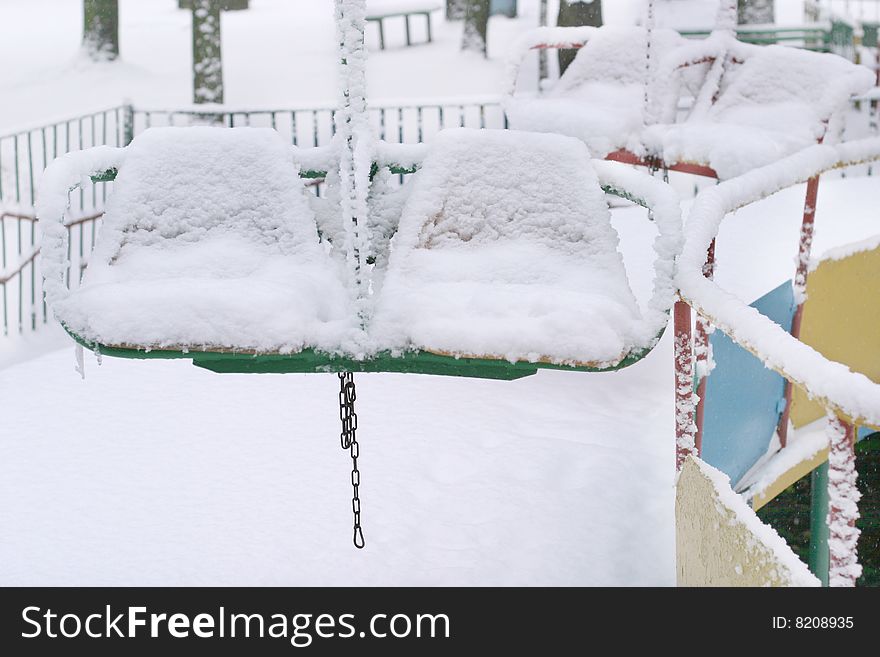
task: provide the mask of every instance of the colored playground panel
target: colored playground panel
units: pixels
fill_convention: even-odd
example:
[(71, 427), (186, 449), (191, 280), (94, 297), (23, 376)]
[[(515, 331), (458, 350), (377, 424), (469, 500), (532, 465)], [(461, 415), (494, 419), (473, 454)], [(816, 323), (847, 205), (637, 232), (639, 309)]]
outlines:
[[(828, 358), (842, 363), (876, 382), (880, 382), (880, 270), (880, 240), (873, 240), (863, 247), (853, 246), (837, 252), (846, 256), (825, 258), (809, 275), (800, 338)], [(825, 411), (822, 405), (810, 399), (802, 389), (795, 387), (793, 394), (791, 420), (796, 429), (824, 417)], [(872, 428), (862, 427), (859, 432), (860, 437), (872, 432)]]
[[(715, 366), (707, 380), (701, 458), (729, 476), (734, 485), (767, 453), (783, 408), (785, 382), (782, 376), (767, 368), (759, 359), (735, 343), (721, 331), (716, 331), (709, 337)], [(791, 326), (795, 307), (791, 282), (787, 281), (750, 305), (788, 331)]]

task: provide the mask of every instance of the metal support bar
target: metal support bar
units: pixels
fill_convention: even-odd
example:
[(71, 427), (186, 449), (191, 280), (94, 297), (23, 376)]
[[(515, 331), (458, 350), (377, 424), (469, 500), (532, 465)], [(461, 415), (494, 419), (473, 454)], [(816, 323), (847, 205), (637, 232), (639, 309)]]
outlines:
[[(708, 366), (710, 343), (709, 345), (710, 326), (708, 320), (698, 314), (696, 320), (695, 351), (697, 367), (697, 392), (695, 446), (698, 454), (701, 453), (702, 443), (702, 437), (705, 409), (705, 397), (708, 377), (705, 370)], [(710, 279), (714, 276), (715, 254), (716, 241), (713, 239), (707, 252), (707, 260), (703, 267), (703, 275)]]
[(676, 471), (680, 470), (685, 459), (696, 451), (694, 440), (695, 428), (694, 424), (693, 381), (693, 353), (691, 319), (691, 307), (685, 302), (680, 300), (675, 303), (673, 312), (674, 320), (674, 363), (675, 385), (675, 420), (676, 442)]
[(825, 462), (814, 470), (811, 475), (811, 501), (810, 524), (810, 537), (808, 563), (810, 570), (821, 582), (823, 586), (828, 586), (829, 563), (828, 532), (827, 518), (828, 514), (828, 463)]
[[(816, 176), (808, 180), (807, 186), (804, 211), (800, 234), (798, 261), (794, 284), (794, 295), (798, 305), (795, 311), (790, 332), (793, 337), (799, 338), (801, 327), (806, 289), (814, 230), (815, 216), (820, 177)], [(777, 429), (781, 447), (785, 447), (787, 443), (787, 435), (793, 391), (792, 383), (786, 380), (784, 391), (784, 408)]]

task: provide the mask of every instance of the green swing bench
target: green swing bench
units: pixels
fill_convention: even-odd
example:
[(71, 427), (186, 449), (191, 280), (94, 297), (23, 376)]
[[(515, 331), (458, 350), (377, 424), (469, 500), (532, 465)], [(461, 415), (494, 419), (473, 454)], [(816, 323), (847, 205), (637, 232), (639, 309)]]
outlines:
[[(84, 348), (120, 358), (184, 358), (215, 372), (286, 373), (331, 372), (401, 372), (512, 380), (546, 369), (596, 372), (623, 368), (643, 358), (663, 332), (673, 297), (672, 272), (681, 239), (679, 208), (673, 192), (661, 182), (616, 163), (591, 161), (585, 146), (572, 138), (507, 131), (453, 129), (440, 134), (403, 188), (393, 192), (401, 209), (386, 264), (368, 266), (374, 292), (363, 314), (346, 272), (353, 255), (318, 232), (315, 213), (334, 198), (315, 199), (301, 180), (324, 173), (298, 167), (295, 150), (271, 129), (194, 127), (148, 129), (124, 149), (101, 148), (67, 155), (47, 169), (39, 211), (45, 234), (43, 252), (47, 299), (67, 332)], [(654, 293), (649, 303), (640, 309), (629, 287), (603, 190), (650, 205), (657, 229)], [(99, 238), (80, 285), (70, 290), (64, 283), (67, 248), (63, 217), (68, 194), (84, 176), (115, 181)], [(377, 167), (402, 171), (402, 166), (378, 161)]]

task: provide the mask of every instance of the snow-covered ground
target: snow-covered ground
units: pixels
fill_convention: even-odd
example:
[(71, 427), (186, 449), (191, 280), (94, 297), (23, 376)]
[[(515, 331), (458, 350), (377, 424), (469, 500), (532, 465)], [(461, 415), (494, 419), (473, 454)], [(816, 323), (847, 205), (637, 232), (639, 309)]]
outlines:
[[(384, 374), (357, 376), (366, 550), (357, 552), (350, 544), (349, 461), (338, 445), (337, 379), (331, 375), (214, 375), (181, 362), (105, 360), (100, 368), (89, 358), (85, 382), (74, 373), (73, 346), (0, 370), (0, 500), (0, 584), (546, 584), (669, 585), (674, 583), (672, 354), (669, 333), (645, 360), (619, 373), (585, 374), (546, 372), (513, 383)], [(717, 280), (749, 301), (790, 276), (804, 189), (798, 186), (735, 214), (720, 235)], [(816, 253), (876, 233), (877, 179), (826, 180), (819, 196)], [(650, 295), (650, 231), (642, 209), (620, 208), (613, 213), (625, 259), (639, 301)]]
[[(513, 383), (384, 374), (357, 376), (365, 549), (351, 546), (349, 460), (338, 444), (337, 378), (330, 375), (215, 375), (180, 362), (88, 360), (85, 382), (74, 373), (73, 346), (52, 328), (39, 335), (0, 343), (0, 585), (31, 584), (545, 584), (668, 585), (674, 583), (673, 488), (673, 379), (670, 335), (644, 360), (621, 372), (594, 375), (546, 372)], [(0, 57), (11, 64), (0, 69), (0, 133), (132, 99), (141, 105), (188, 105), (191, 93), (189, 16), (172, 0), (120, 0), (122, 61), (97, 66), (78, 57), (81, 0), (0, 0)], [(325, 103), (336, 95), (331, 3), (312, 0), (251, 0), (251, 11), (223, 14), (227, 101), (232, 105), (279, 106)], [(537, 23), (537, 0), (522, 0), (520, 19), (492, 18), (489, 61), (458, 52), (459, 28), (435, 15), (435, 44), (376, 52), (374, 32), (368, 75), (374, 99), (484, 95), (500, 92), (504, 52), (517, 33)], [(717, 281), (749, 302), (792, 275), (804, 189), (800, 186), (739, 212), (727, 222), (719, 237)], [(825, 181), (820, 192), (815, 253), (876, 234), (880, 185), (875, 177)], [(619, 208), (613, 214), (634, 293), (642, 303), (650, 296), (653, 230), (641, 209)], [(638, 18), (641, 0), (605, 1), (607, 22), (632, 22)], [(388, 28), (388, 44), (402, 43), (402, 26)], [(682, 12), (690, 0), (674, 0)]]

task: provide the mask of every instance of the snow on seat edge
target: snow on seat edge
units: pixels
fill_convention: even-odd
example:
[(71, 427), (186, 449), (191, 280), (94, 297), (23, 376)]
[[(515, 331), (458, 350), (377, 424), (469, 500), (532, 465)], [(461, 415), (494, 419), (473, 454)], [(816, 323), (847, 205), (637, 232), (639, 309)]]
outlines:
[(636, 350), (649, 349), (658, 329), (656, 319), (646, 322), (630, 289), (605, 198), (584, 143), (561, 135), (512, 131), (453, 129), (437, 134), (420, 169), (411, 179), (412, 191), (404, 207), (398, 232), (393, 240), (388, 269), (372, 316), (371, 333), (380, 348), (419, 349), (444, 355), (593, 367), (611, 367)]
[[(48, 265), (46, 291), (58, 319), (79, 338), (105, 346), (193, 350), (224, 350), (293, 353), (309, 347), (336, 352), (355, 328), (350, 296), (345, 289), (341, 272), (319, 244), (315, 221), (289, 147), (278, 133), (271, 129), (194, 127), (190, 128), (153, 128), (139, 135), (122, 151), (114, 190), (108, 200), (103, 225), (80, 287), (69, 292), (49, 283), (49, 276), (58, 274), (58, 266)], [(41, 218), (58, 228), (58, 204), (50, 196), (60, 193), (57, 181), (71, 178), (70, 163), (63, 158), (52, 165), (43, 181)], [(45, 235), (49, 253), (59, 244), (57, 229)], [(72, 155), (89, 159), (89, 151)]]

